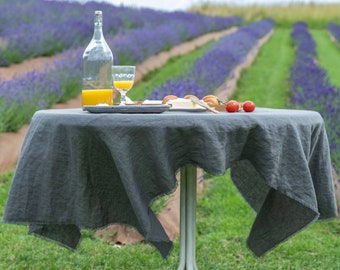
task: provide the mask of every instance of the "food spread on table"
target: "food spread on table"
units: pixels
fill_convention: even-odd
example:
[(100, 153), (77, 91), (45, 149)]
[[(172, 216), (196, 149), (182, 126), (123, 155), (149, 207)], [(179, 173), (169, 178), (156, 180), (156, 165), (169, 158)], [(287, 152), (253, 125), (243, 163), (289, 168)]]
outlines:
[(183, 97), (179, 97), (175, 95), (167, 95), (161, 100), (152, 100), (136, 101), (128, 100), (124, 108), (120, 105), (109, 105), (104, 103), (98, 104), (95, 106), (87, 106), (83, 107), (83, 110), (91, 112), (102, 113), (108, 112), (113, 113), (161, 113), (168, 110), (174, 111), (202, 112), (207, 111), (215, 113), (226, 112), (230, 113), (241, 112), (253, 112), (256, 106), (254, 102), (249, 100), (243, 102), (239, 102), (235, 100), (224, 101), (214, 95), (207, 95), (200, 99), (197, 96), (188, 94)]
[(254, 102), (249, 100), (244, 102), (239, 102), (235, 100), (224, 101), (220, 99), (214, 95), (207, 95), (200, 99), (196, 96), (192, 95), (187, 95), (182, 98), (175, 95), (167, 95), (162, 99), (162, 104), (169, 104), (172, 108), (176, 108), (176, 109), (180, 108), (184, 109), (197, 108), (201, 108), (203, 107), (213, 112), (232, 112), (230, 113), (242, 111), (247, 112), (253, 112), (256, 106)]

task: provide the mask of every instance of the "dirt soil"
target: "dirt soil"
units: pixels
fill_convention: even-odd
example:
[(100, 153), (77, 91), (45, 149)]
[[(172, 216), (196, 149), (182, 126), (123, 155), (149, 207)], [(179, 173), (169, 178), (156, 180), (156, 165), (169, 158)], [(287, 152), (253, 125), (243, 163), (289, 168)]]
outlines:
[[(238, 28), (232, 28), (225, 31), (210, 33), (179, 45), (166, 52), (162, 52), (149, 58), (143, 62), (137, 65), (136, 74), (136, 82), (140, 81), (143, 76), (156, 69), (160, 68), (168, 62), (170, 58), (184, 55), (213, 40), (217, 40), (228, 34), (235, 32)], [(17, 132), (13, 132), (0, 134), (0, 173), (14, 169), (20, 153), (23, 142), (30, 125), (26, 125)], [(103, 237), (112, 244), (132, 244), (137, 243), (143, 240), (142, 236), (131, 227), (120, 225), (111, 225), (104, 229), (96, 232), (96, 236)], [(179, 234), (179, 187), (169, 201), (167, 205), (158, 216), (170, 239), (174, 240)], [(20, 64), (16, 64), (9, 67), (0, 67), (0, 79), (10, 79), (17, 75), (33, 70), (42, 70), (58, 55), (54, 57), (41, 57), (25, 61)], [(217, 93), (220, 98), (226, 100), (233, 92), (236, 88), (236, 83), (242, 69), (250, 66), (258, 51), (260, 46), (269, 39), (271, 33), (260, 41), (256, 47), (250, 52), (244, 63), (243, 63), (233, 71), (233, 75), (218, 89)], [(81, 94), (79, 96), (65, 103), (55, 105), (53, 108), (59, 109), (64, 108), (77, 108), (81, 107)], [(201, 181), (198, 184), (198, 194), (203, 189), (203, 185)], [(198, 169), (198, 177), (203, 173), (201, 169)]]

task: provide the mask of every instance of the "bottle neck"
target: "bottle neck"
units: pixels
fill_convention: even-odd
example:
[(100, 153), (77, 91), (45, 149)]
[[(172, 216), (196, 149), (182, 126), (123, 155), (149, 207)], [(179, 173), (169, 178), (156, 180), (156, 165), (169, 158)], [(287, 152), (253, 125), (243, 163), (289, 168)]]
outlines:
[(93, 39), (95, 40), (99, 40), (103, 38), (103, 32), (102, 28), (103, 20), (102, 14), (96, 13), (95, 12), (94, 21), (94, 30)]

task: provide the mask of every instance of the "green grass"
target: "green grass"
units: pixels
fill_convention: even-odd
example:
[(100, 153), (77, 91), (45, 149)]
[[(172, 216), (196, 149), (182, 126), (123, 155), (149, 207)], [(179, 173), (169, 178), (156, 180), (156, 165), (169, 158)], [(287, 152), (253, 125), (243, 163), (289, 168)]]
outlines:
[(339, 269), (340, 263), (338, 256), (340, 224), (337, 220), (324, 222), (320, 223), (316, 223), (279, 246), (261, 258), (255, 258), (247, 248), (245, 243), (255, 216), (254, 212), (250, 208), (245, 202), (231, 182), (229, 174), (222, 177), (216, 177), (208, 181), (209, 186), (199, 200), (198, 219), (197, 226), (199, 234), (198, 241), (198, 251), (201, 269), (295, 269)]
[[(159, 254), (149, 245), (142, 244), (134, 246), (124, 247), (119, 248), (106, 244), (100, 239), (92, 237), (93, 231), (87, 230), (82, 232), (84, 236), (79, 249), (75, 252), (70, 251), (53, 243), (31, 236), (27, 236), (27, 227), (22, 225), (13, 225), (0, 223), (0, 241), (1, 245), (0, 256), (0, 269), (30, 269), (34, 270), (45, 269), (101, 269), (172, 269), (170, 266), (176, 264), (176, 256), (173, 256), (167, 260), (163, 260)], [(0, 216), (3, 216), (5, 204), (13, 172), (0, 176)], [(179, 248), (176, 246), (175, 250)]]
[(326, 30), (319, 30), (311, 29), (310, 32), (317, 46), (316, 46), (318, 58), (318, 62), (322, 68), (326, 69), (331, 83), (332, 84), (340, 88), (340, 69), (339, 65), (340, 61), (340, 50), (339, 45), (331, 40)]
[[(246, 240), (255, 217), (254, 213), (245, 202), (232, 183), (228, 172), (226, 175), (212, 178), (205, 180), (205, 190), (198, 200), (197, 221), (197, 264), (200, 269), (222, 270), (227, 269), (311, 269), (324, 269), (331, 270), (340, 269), (340, 262), (338, 258), (338, 251), (340, 247), (340, 223), (336, 220), (314, 224), (261, 258), (255, 258), (246, 246)], [(31, 236), (27, 236), (27, 226), (17, 225), (0, 224), (0, 240), (1, 244), (0, 259), (0, 269), (30, 269), (34, 270), (45, 269), (87, 269), (104, 269), (145, 270), (156, 269), (165, 270), (176, 269), (179, 258), (179, 244), (176, 240), (175, 247), (168, 259), (164, 260), (154, 248), (147, 244), (139, 244), (135, 246), (127, 246), (119, 247), (109, 245), (102, 240), (93, 238), (93, 231), (83, 231), (83, 239), (79, 248), (76, 252), (72, 252), (53, 243)], [(2, 216), (12, 174), (0, 177), (0, 212)]]
[(253, 100), (257, 106), (261, 107), (284, 108), (288, 102), (290, 85), (289, 84), (289, 71), (294, 59), (294, 50), (291, 43), (290, 33), (290, 29), (285, 29), (277, 28), (269, 41), (263, 45), (251, 67), (244, 71), (238, 84), (236, 93), (232, 98), (242, 102), (246, 100)]

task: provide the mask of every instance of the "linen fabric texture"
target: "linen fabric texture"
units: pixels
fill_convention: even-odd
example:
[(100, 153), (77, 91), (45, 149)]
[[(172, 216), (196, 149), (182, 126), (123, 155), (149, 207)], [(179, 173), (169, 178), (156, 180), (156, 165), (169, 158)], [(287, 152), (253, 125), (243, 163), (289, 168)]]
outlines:
[(10, 223), (29, 224), (29, 232), (56, 241), (69, 248), (76, 249), (81, 238), (81, 229), (101, 228), (113, 223), (128, 224), (135, 227), (144, 237), (146, 241), (155, 246), (165, 259), (174, 247), (157, 218), (149, 206), (154, 199), (174, 191), (177, 185), (175, 174), (181, 167), (191, 164), (197, 166), (214, 175), (222, 175), (230, 167), (232, 180), (245, 199), (257, 214), (247, 241), (249, 247), (256, 256), (260, 256), (316, 220), (337, 217), (337, 212), (332, 179), (329, 146), (323, 120), (319, 113), (311, 111), (256, 108), (254, 113), (207, 113), (169, 112), (158, 114), (90, 114), (79, 109), (43, 110), (35, 113), (23, 146), (8, 198), (3, 221)]

